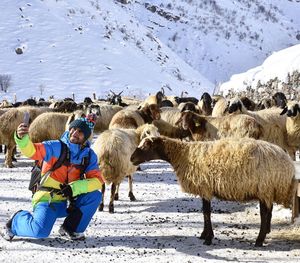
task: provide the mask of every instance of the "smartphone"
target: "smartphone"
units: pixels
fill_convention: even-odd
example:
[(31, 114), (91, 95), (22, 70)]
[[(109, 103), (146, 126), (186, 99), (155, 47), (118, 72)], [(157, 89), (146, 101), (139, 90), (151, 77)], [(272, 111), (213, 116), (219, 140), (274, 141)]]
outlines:
[(28, 127), (30, 116), (29, 112), (25, 111), (27, 112), (24, 112), (23, 123), (27, 125)]

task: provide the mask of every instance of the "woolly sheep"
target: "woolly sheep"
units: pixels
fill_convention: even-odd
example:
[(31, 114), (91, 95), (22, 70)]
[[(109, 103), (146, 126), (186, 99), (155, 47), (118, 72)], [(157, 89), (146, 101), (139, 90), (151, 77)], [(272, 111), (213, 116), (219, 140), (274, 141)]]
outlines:
[(208, 116), (212, 114), (212, 102), (213, 102), (211, 97), (209, 93), (205, 92), (204, 92), (201, 97), (200, 100), (197, 105), (201, 114), (207, 116)]
[(181, 113), (181, 117), (178, 121), (184, 129), (190, 131), (194, 140), (202, 140), (200, 141), (218, 139), (222, 137), (236, 137), (240, 138), (247, 137), (251, 137), (257, 139), (262, 135), (262, 126), (253, 118), (249, 116), (244, 114), (234, 115), (228, 115), (221, 117), (202, 116), (190, 111), (186, 111)]
[(287, 141), (288, 145), (294, 148), (294, 153), (300, 146), (300, 107), (298, 102), (292, 101), (294, 102), (288, 102), (286, 106), (284, 108), (281, 113), (281, 115), (287, 115), (286, 125), (287, 135)]
[(147, 104), (137, 110), (126, 108), (116, 113), (111, 120), (110, 124), (109, 125), (109, 129), (114, 128), (136, 128), (146, 123), (150, 123), (154, 120), (156, 120), (160, 119), (160, 110), (158, 106), (159, 105), (153, 104), (149, 105)]
[[(129, 176), (129, 196), (131, 201), (135, 201), (135, 197), (132, 191), (132, 178), (131, 176), (138, 168), (130, 163), (130, 156), (143, 138), (150, 135), (158, 135), (157, 128), (151, 124), (145, 124), (135, 129), (110, 129), (105, 131), (99, 135), (93, 144), (93, 148), (98, 157), (98, 161), (101, 172), (105, 179), (106, 184), (112, 183), (109, 207), (109, 212), (114, 213), (114, 201), (116, 188), (123, 180), (127, 176)], [(99, 209), (102, 212), (104, 205), (104, 197), (103, 197)], [(103, 185), (102, 191), (104, 196), (105, 185)]]
[(41, 142), (47, 140), (54, 140), (59, 139), (66, 129), (66, 125), (67, 121), (71, 114), (71, 113), (49, 112), (45, 113), (44, 113), (39, 116), (33, 121), (29, 127), (29, 135), (32, 141), (36, 143), (37, 142)]
[(116, 105), (100, 105), (100, 110), (101, 114), (102, 115), (97, 118), (96, 123), (94, 128), (94, 132), (97, 133), (104, 132), (102, 131), (107, 130), (112, 119), (115, 114), (123, 109), (123, 107)]
[(4, 144), (7, 146), (7, 150), (5, 158), (5, 166), (9, 168), (13, 167), (12, 160), (13, 156), (13, 152), (15, 147), (14, 135), (13, 135), (19, 124), (23, 122), (24, 112), (29, 112), (30, 116), (30, 122), (34, 120), (38, 115), (42, 113), (51, 110), (48, 108), (40, 108), (36, 107), (22, 106), (23, 107), (13, 108), (9, 109), (7, 112), (3, 113), (0, 117), (0, 144)]
[(212, 103), (213, 107), (211, 116), (214, 117), (219, 117), (223, 116), (227, 114), (227, 109), (228, 103), (226, 99), (223, 96), (219, 95), (216, 95), (212, 96)]
[(78, 118), (87, 116), (89, 114), (93, 114), (95, 115), (97, 119), (101, 116), (101, 112), (100, 107), (98, 104), (90, 103), (92, 104), (85, 104), (82, 108), (82, 110), (77, 110), (74, 112), (70, 114), (65, 126), (65, 130), (68, 130), (70, 123), (74, 120)]
[(274, 143), (281, 147), (289, 153), (292, 158), (294, 156), (293, 149), (289, 146), (287, 142), (286, 119), (286, 115), (280, 115), (282, 109), (275, 107), (253, 112), (254, 111), (248, 111), (237, 97), (230, 102), (228, 109), (229, 114), (237, 114), (241, 113), (246, 114), (256, 119), (256, 120), (262, 127), (262, 134), (260, 138), (261, 139), (269, 142)]
[(296, 192), (297, 183), (294, 176), (295, 170), (293, 162), (289, 156), (279, 147), (273, 144), (263, 141), (250, 138), (228, 138), (219, 140), (204, 142), (184, 142), (177, 140), (164, 137), (152, 137), (144, 139), (133, 153), (131, 157), (131, 162), (135, 165), (155, 159), (161, 159), (170, 163), (174, 169), (180, 185), (183, 191), (201, 197), (203, 202), (204, 228), (200, 238), (204, 240), (204, 244), (210, 245), (214, 236), (211, 221), (211, 199), (214, 197), (224, 200), (237, 201), (243, 201), (258, 200), (260, 204), (260, 210), (261, 222), (260, 231), (254, 246), (262, 246), (266, 236), (270, 232), (272, 212), (272, 207), (274, 202), (289, 207)]
[(162, 135), (172, 138), (177, 138), (181, 139), (192, 136), (191, 135), (190, 130), (185, 130), (181, 127), (175, 126), (161, 119), (159, 120), (154, 120), (153, 123), (158, 129), (158, 132)]

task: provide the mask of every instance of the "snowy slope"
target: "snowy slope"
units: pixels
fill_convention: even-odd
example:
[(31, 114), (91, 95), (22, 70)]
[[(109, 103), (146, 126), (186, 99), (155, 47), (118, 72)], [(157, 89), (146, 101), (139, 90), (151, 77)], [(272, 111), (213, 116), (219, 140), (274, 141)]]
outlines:
[[(141, 25), (124, 10), (121, 5), (110, 1), (102, 1), (98, 3), (91, 1), (56, 1), (52, 0), (46, 1), (33, 0), (29, 1), (3, 0), (0, 4), (1, 10), (5, 10), (0, 17), (1, 40), (0, 45), (0, 74), (9, 74), (12, 78), (12, 84), (8, 95), (2, 93), (2, 97), (11, 97), (15, 92), (19, 100), (34, 96), (42, 96), (47, 97), (54, 94), (55, 98), (69, 96), (74, 92), (76, 99), (82, 99), (86, 96), (91, 96), (94, 91), (100, 97), (104, 97), (111, 90), (118, 92), (124, 90), (124, 95), (135, 95), (143, 98), (152, 92), (156, 92), (163, 86), (171, 88), (165, 90), (172, 94), (180, 95), (181, 91), (185, 90), (190, 94), (198, 97), (205, 91), (212, 92), (213, 85), (197, 72), (189, 66), (173, 52), (156, 38), (150, 34), (149, 30)], [(24, 54), (16, 55), (15, 48), (21, 48)]]

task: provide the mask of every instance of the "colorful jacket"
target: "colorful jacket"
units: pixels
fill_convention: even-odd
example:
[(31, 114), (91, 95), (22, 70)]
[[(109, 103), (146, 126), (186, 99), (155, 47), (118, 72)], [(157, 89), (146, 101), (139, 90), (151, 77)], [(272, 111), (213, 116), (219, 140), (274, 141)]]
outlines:
[[(88, 140), (86, 144), (83, 148), (79, 145), (70, 142), (69, 137), (69, 131), (67, 131), (61, 136), (61, 141), (67, 145), (69, 149), (70, 157), (69, 164), (64, 164), (50, 174), (43, 184), (43, 186), (58, 189), (60, 189), (59, 185), (63, 183), (67, 183), (72, 187), (73, 196), (75, 196), (100, 189), (104, 181), (99, 169), (95, 152), (90, 147)], [(45, 141), (41, 143), (33, 143), (30, 139), (28, 135), (26, 135), (20, 140), (15, 133), (14, 139), (20, 150), (25, 156), (34, 160), (44, 160), (41, 173), (42, 176), (52, 167), (59, 157), (61, 152), (61, 142), (58, 140)], [(34, 206), (39, 202), (58, 202), (66, 199), (61, 195), (55, 194), (51, 197), (49, 191), (38, 190), (34, 195), (32, 201)], [(80, 170), (78, 166), (82, 163), (82, 159), (87, 156), (91, 156), (87, 167), (85, 171), (85, 179), (80, 180)]]

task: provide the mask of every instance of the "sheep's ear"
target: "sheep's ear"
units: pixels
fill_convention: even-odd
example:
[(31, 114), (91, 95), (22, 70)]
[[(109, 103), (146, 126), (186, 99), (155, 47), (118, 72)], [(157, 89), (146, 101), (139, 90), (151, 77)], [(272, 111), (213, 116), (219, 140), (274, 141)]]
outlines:
[(280, 114), (281, 115), (283, 115), (287, 112), (288, 108), (286, 106)]
[(182, 114), (180, 117), (175, 123), (176, 126), (180, 126), (180, 125), (182, 122)]
[(242, 102), (239, 102), (238, 104), (238, 108), (241, 112), (242, 110)]

